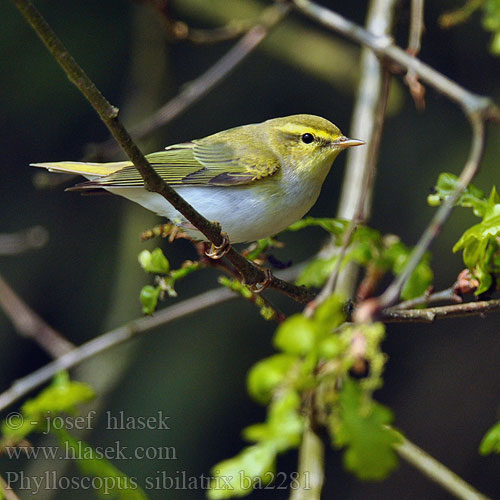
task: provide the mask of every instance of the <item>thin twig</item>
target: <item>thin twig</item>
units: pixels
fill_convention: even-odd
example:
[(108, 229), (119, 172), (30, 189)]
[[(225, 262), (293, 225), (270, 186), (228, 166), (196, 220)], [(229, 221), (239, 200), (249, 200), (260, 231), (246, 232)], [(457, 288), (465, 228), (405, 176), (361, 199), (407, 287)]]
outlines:
[(477, 315), (484, 315), (488, 313), (500, 311), (500, 298), (495, 300), (470, 302), (459, 304), (455, 304), (422, 309), (410, 309), (388, 308), (382, 311), (381, 321), (386, 322), (420, 322), (431, 323), (435, 320)]
[[(218, 223), (209, 221), (189, 204), (169, 185), (165, 182), (151, 166), (118, 118), (119, 110), (110, 104), (70, 54), (52, 29), (34, 6), (29, 0), (12, 0), (23, 16), (27, 20), (74, 85), (78, 88), (92, 106), (139, 172), (143, 179), (145, 188), (162, 196), (212, 243), (219, 247), (226, 242), (221, 232), (221, 228)], [(281, 280), (273, 276), (270, 281), (264, 271), (237, 252), (233, 247), (229, 246), (225, 257), (237, 268), (246, 284), (253, 285), (269, 281), (269, 287), (287, 295), (299, 302), (306, 303), (314, 297), (314, 293), (304, 287), (299, 287)]]
[[(289, 10), (289, 5), (278, 4), (265, 9), (259, 20), (232, 48), (204, 73), (190, 83), (186, 84), (181, 92), (161, 107), (152, 115), (136, 126), (131, 128), (131, 134), (134, 139), (143, 139), (149, 136), (160, 127), (165, 125), (185, 111), (210, 91), (223, 80), (247, 57), (252, 53), (269, 34), (273, 28), (283, 19)], [(115, 141), (111, 139), (102, 143), (89, 146), (89, 153), (94, 157), (101, 159), (112, 158), (119, 150)]]
[(460, 477), (420, 448), (403, 437), (403, 441), (396, 446), (396, 450), (400, 456), (432, 480), (439, 484), (457, 498), (464, 500), (489, 500), (489, 498), (478, 491)]
[[(420, 52), (421, 46), (421, 39), (424, 29), (424, 0), (412, 0), (411, 5), (411, 9), (410, 28), (407, 52), (416, 57)], [(414, 70), (409, 69), (405, 77), (405, 82), (407, 83), (417, 108), (421, 110), (425, 108), (425, 87), (420, 83)]]
[(56, 358), (74, 349), (75, 346), (49, 325), (18, 296), (0, 274), (0, 306), (9, 318), (19, 334), (24, 337), (31, 338), (36, 342), (52, 357)]
[(43, 247), (48, 240), (48, 233), (45, 228), (39, 226), (35, 226), (24, 230), (13, 233), (0, 233), (0, 255), (4, 256), (7, 255), (15, 255), (26, 251)]
[(451, 287), (441, 291), (423, 295), (419, 297), (401, 302), (391, 308), (391, 310), (399, 310), (410, 309), (415, 308), (421, 306), (426, 306), (433, 303), (451, 301), (457, 303), (461, 303), (463, 300), (461, 296), (456, 293), (455, 284)]

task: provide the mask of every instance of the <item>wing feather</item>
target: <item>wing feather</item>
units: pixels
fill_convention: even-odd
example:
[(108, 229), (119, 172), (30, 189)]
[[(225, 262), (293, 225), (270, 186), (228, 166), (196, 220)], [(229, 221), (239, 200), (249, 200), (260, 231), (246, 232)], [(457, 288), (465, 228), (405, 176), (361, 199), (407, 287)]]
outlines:
[[(172, 186), (190, 185), (203, 186), (225, 186), (247, 184), (257, 180), (277, 173), (280, 167), (278, 160), (264, 162), (247, 151), (237, 151), (225, 143), (202, 140), (170, 146), (163, 151), (150, 154), (146, 157), (160, 177)], [(133, 165), (129, 165), (108, 175), (92, 181), (79, 184), (74, 187), (78, 190), (100, 187), (136, 187), (143, 186), (143, 180), (139, 173)]]

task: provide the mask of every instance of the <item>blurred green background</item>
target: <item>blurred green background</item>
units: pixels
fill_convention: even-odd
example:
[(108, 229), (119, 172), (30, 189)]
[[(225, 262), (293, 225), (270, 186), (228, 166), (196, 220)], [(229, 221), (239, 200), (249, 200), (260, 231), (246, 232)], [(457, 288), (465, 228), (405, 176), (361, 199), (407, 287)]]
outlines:
[[(0, 134), (3, 156), (0, 189), (0, 232), (11, 233), (38, 224), (48, 229), (50, 239), (43, 248), (16, 256), (0, 256), (0, 272), (35, 311), (76, 345), (140, 315), (139, 290), (148, 280), (137, 264), (137, 253), (156, 244), (140, 243), (139, 233), (157, 222), (156, 218), (125, 200), (110, 196), (83, 197), (63, 190), (66, 185), (37, 190), (32, 180), (37, 172), (27, 166), (31, 162), (82, 158), (89, 144), (105, 140), (109, 136), (92, 109), (70, 83), (10, 2), (0, 3), (0, 15), (3, 20), (0, 48)], [(264, 410), (250, 400), (245, 391), (245, 373), (254, 362), (272, 353), (271, 338), (276, 325), (264, 322), (254, 307), (242, 301), (233, 301), (166, 326), (95, 359), (76, 370), (74, 376), (91, 382), (100, 392), (99, 412), (86, 439), (94, 445), (175, 446), (177, 460), (117, 460), (116, 465), (144, 485), (147, 477), (157, 477), (164, 469), (168, 476), (208, 474), (211, 465), (241, 450), (240, 429), (264, 418)], [(482, 436), (498, 417), (500, 398), (498, 317), (447, 320), (433, 325), (389, 325), (384, 347), (389, 356), (384, 387), (375, 397), (395, 410), (396, 424), (407, 436), (489, 496), (500, 497), (499, 458), (478, 456), (477, 447)], [(348, 135), (356, 84), (359, 49), (294, 13), (218, 87), (140, 146), (146, 152), (238, 125), (296, 113), (319, 114), (335, 122)], [(137, 123), (214, 63), (235, 41), (203, 46), (168, 39), (156, 13), (147, 3), (43, 0), (38, 7), (78, 61), (113, 104), (121, 107), (126, 125)], [(435, 210), (426, 205), (426, 196), (442, 170), (459, 174), (468, 152), (471, 131), (459, 108), (428, 88), (426, 111), (418, 113), (406, 89), (398, 78), (382, 141), (371, 225), (385, 233), (396, 233), (409, 245), (414, 244)], [(458, 4), (449, 0), (426, 3), (426, 27), (421, 58), (470, 90), (500, 99), (500, 61), (488, 53), (489, 35), (481, 29), (478, 15), (467, 24), (444, 32), (437, 24), (438, 15)], [(342, 470), (340, 453), (328, 451), (325, 498), (452, 498), (405, 463), (382, 484), (360, 483)], [(34, 343), (18, 336), (4, 314), (0, 311), (0, 390), (50, 360)], [(178, 0), (170, 4), (172, 16), (200, 28), (221, 26), (231, 19), (250, 19), (265, 5), (241, 0)], [(468, 212), (457, 210), (432, 249), (436, 290), (449, 286), (462, 268), (461, 256), (450, 254), (453, 243), (475, 219)], [(171, 417), (169, 431), (107, 430), (105, 411), (146, 417), (161, 411)], [(277, 256), (297, 263), (321, 248), (325, 234), (312, 229), (284, 236), (287, 245)], [(499, 181), (499, 128), (491, 126), (484, 164), (475, 183), (486, 192)], [(319, 217), (334, 215), (346, 158), (340, 157), (311, 213)], [(216, 274), (202, 271), (178, 284), (179, 301), (216, 285)], [(322, 2), (358, 23), (364, 23), (367, 2), (355, 0), (348, 2)], [(1, 461), (2, 470), (38, 475), (61, 466), (52, 462), (16, 463)], [(195, 254), (185, 241), (169, 245), (160, 243), (175, 266)], [(399, 3), (397, 38), (403, 47), (407, 39), (409, 2)], [(203, 492), (151, 490), (150, 498), (202, 499)], [(255, 491), (252, 499), (287, 498), (286, 490)], [(297, 456), (291, 452), (278, 462), (279, 471), (293, 472)], [(270, 293), (271, 298), (287, 312), (298, 310), (296, 304)], [(68, 498), (68, 491), (45, 491), (42, 498)], [(95, 498), (91, 491), (70, 491), (75, 500)], [(20, 498), (32, 498), (31, 492), (20, 490)], [(77, 474), (72, 465), (60, 474)]]

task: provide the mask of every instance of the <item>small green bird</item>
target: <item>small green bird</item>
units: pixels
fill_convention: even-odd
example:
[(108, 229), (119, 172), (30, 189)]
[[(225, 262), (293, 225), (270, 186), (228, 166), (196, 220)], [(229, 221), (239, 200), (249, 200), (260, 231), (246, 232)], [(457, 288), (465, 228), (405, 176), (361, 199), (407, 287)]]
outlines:
[[(327, 120), (317, 116), (300, 114), (237, 127), (189, 142), (169, 146), (165, 150), (147, 155), (148, 160), (159, 175), (208, 220), (219, 222), (232, 243), (252, 241), (277, 234), (305, 215), (317, 200), (323, 183), (337, 155), (345, 148), (365, 144), (362, 140), (346, 138), (337, 127)], [(130, 161), (105, 163), (63, 162), (34, 163), (33, 166), (46, 168), (50, 171), (80, 174), (90, 180), (68, 189), (80, 191), (101, 188), (129, 199), (178, 225), (193, 238), (204, 240), (204, 236), (198, 231), (160, 195), (144, 190), (142, 177)]]

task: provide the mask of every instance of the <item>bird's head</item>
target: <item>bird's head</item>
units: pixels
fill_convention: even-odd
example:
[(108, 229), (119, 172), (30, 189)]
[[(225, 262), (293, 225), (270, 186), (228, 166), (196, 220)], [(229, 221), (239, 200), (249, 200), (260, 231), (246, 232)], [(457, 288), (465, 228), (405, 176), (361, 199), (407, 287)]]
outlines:
[(344, 149), (364, 144), (364, 140), (350, 139), (343, 135), (339, 128), (326, 119), (313, 115), (301, 114), (281, 118), (271, 119), (261, 124), (268, 129), (266, 133), (270, 146), (280, 159), (283, 168), (291, 168), (299, 175), (317, 176), (324, 179), (337, 155)]

